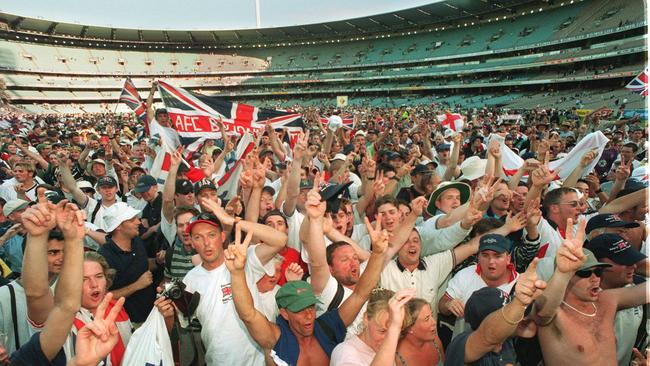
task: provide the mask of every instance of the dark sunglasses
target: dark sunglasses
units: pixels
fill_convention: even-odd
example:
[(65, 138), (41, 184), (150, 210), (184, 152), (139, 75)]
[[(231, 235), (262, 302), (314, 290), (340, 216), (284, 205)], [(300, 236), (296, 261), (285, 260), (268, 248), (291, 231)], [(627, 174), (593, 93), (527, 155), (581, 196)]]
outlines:
[(578, 277), (583, 278), (587, 278), (592, 277), (590, 276), (595, 273), (596, 277), (602, 277), (603, 272), (603, 268), (595, 268), (597, 269), (589, 270), (580, 270), (575, 273)]

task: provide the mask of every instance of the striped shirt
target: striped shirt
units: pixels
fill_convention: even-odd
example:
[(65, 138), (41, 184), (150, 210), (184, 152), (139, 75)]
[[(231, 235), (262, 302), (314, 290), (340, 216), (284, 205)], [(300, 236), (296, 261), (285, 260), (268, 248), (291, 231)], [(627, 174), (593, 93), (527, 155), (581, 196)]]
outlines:
[(177, 236), (171, 249), (172, 250), (171, 261), (165, 266), (164, 275), (166, 278), (170, 278), (174, 280), (182, 280), (189, 271), (194, 268), (192, 261), (192, 256), (197, 253), (193, 250), (189, 252), (186, 251), (183, 244)]

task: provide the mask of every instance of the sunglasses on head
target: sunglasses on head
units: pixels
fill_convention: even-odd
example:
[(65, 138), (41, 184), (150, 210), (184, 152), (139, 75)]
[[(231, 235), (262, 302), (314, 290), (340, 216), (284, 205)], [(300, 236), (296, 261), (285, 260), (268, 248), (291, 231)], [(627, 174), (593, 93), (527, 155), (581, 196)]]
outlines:
[(211, 221), (218, 222), (218, 220), (216, 216), (214, 214), (210, 213), (204, 213), (206, 212), (202, 213), (198, 214), (200, 215), (194, 216), (191, 220), (190, 218), (190, 223), (192, 223), (201, 220), (206, 220)]
[(590, 276), (595, 273), (596, 277), (602, 277), (603, 272), (603, 268), (596, 268), (592, 270), (580, 270), (575, 273), (578, 277), (583, 278), (587, 278), (592, 277)]

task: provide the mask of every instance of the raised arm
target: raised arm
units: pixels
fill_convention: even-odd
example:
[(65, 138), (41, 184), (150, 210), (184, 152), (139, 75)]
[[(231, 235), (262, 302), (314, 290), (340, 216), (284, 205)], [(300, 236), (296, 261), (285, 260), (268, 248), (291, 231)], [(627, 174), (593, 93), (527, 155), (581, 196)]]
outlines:
[(519, 277), (515, 288), (515, 298), (505, 306), (493, 312), (482, 321), (478, 329), (470, 334), (465, 345), (464, 356), (464, 362), (467, 364), (478, 360), (508, 338), (515, 334), (519, 324), (524, 318), (526, 307), (541, 295), (546, 287), (547, 284), (537, 278), (536, 269), (539, 259), (535, 259), (528, 268), (526, 272)]
[(27, 315), (31, 321), (39, 325), (43, 324), (54, 306), (54, 297), (49, 287), (47, 252), (48, 234), (56, 225), (56, 219), (53, 206), (43, 197), (39, 197), (39, 203), (27, 209), (22, 215), (23, 226), (27, 232), (26, 243), (23, 263), (22, 280), (27, 302)]
[(405, 304), (411, 299), (417, 295), (414, 288), (400, 290), (388, 301), (389, 313), (389, 322), (385, 337), (382, 343), (369, 366), (391, 366), (395, 364), (395, 355), (400, 336), (402, 326), (405, 315)]
[(283, 213), (289, 217), (293, 215), (296, 207), (296, 204), (299, 193), (300, 177), (300, 172), (302, 167), (303, 159), (307, 152), (309, 132), (300, 136), (294, 147), (293, 156), (293, 160), (287, 184), (287, 196), (282, 209)]
[(328, 266), (326, 258), (326, 248), (324, 240), (324, 228), (325, 220), (332, 220), (324, 217), (326, 206), (326, 202), (322, 201), (317, 187), (321, 177), (318, 173), (314, 182), (314, 188), (308, 192), (307, 199), (305, 204), (306, 214), (300, 229), (300, 237), (303, 242), (303, 245), (309, 256), (311, 271), (311, 284), (315, 294), (320, 294), (325, 287), (331, 275)]
[(585, 170), (597, 156), (598, 150), (596, 149), (592, 149), (584, 154), (581, 159), (579, 163), (569, 176), (564, 180), (562, 187), (569, 187), (571, 188), (575, 186), (584, 173)]
[(219, 220), (223, 225), (233, 227), (237, 222), (242, 230), (253, 233), (253, 241), (262, 243), (256, 246), (255, 252), (260, 261), (263, 265), (267, 263), (279, 252), (285, 247), (288, 239), (287, 235), (266, 225), (242, 220), (237, 217), (233, 217), (227, 214), (225, 210), (221, 207), (219, 203), (209, 199), (201, 199), (201, 205), (207, 208), (216, 215)]
[(452, 141), (454, 142), (450, 158), (449, 163), (443, 177), (443, 181), (450, 181), (456, 177), (457, 173), (458, 161), (460, 150), (462, 143), (462, 135), (459, 131), (452, 136)]
[(615, 199), (600, 209), (599, 213), (603, 214), (606, 213), (619, 213), (623, 211), (627, 210), (640, 204), (645, 201), (648, 194), (648, 188), (646, 188), (637, 191)]
[(29, 150), (28, 146), (23, 145), (22, 140), (20, 139), (16, 139), (15, 138), (14, 143), (23, 154), (28, 157), (37, 162), (40, 167), (45, 170), (49, 167), (49, 163), (38, 153), (34, 153), (33, 151)]
[(372, 252), (366, 268), (359, 280), (353, 292), (340, 306), (338, 310), (343, 323), (348, 326), (352, 323), (365, 303), (368, 299), (371, 291), (377, 284), (382, 270), (388, 244), (389, 235), (387, 231), (381, 229), (381, 215), (380, 213), (374, 229), (367, 218), (365, 218), (366, 226), (372, 242)]
[(171, 154), (171, 163), (163, 189), (162, 196), (162, 214), (169, 224), (174, 220), (173, 219), (175, 189), (177, 173), (182, 160), (181, 152), (183, 147), (181, 146)]
[(68, 165), (69, 158), (61, 156), (56, 156), (59, 161), (59, 170), (61, 175), (61, 179), (64, 187), (69, 190), (75, 200), (81, 208), (85, 208), (88, 202), (88, 196), (79, 189), (75, 180), (72, 174)]
[(567, 286), (571, 278), (584, 262), (586, 258), (583, 252), (583, 246), (585, 231), (586, 221), (582, 219), (574, 238), (573, 231), (573, 220), (568, 218), (566, 228), (566, 239), (564, 239), (556, 254), (556, 268), (543, 295), (538, 298), (535, 303), (537, 323), (542, 326), (548, 325), (553, 320), (560, 305), (564, 297)]
[[(422, 195), (413, 200), (411, 204), (411, 212), (407, 215), (403, 221), (392, 234), (389, 239), (389, 245), (386, 251), (384, 262), (384, 264), (388, 263), (399, 251), (408, 239), (415, 225), (417, 219), (422, 213), (428, 201)], [(379, 215), (375, 220), (380, 220)]]
[(248, 247), (253, 236), (253, 231), (248, 231), (245, 240), (241, 242), (242, 229), (241, 225), (236, 225), (235, 230), (235, 242), (228, 247), (224, 252), (225, 262), (227, 268), (231, 274), (231, 281), (233, 298), (236, 310), (239, 317), (244, 323), (249, 333), (258, 344), (265, 350), (269, 350), (273, 348), (277, 342), (280, 336), (280, 331), (279, 327), (271, 322), (259, 311), (255, 309), (253, 299), (246, 280), (245, 269)]
[(56, 206), (56, 223), (63, 233), (64, 239), (64, 262), (55, 291), (54, 300), (54, 305), (45, 323), (39, 339), (43, 353), (49, 360), (53, 359), (61, 349), (71, 329), (76, 312), (80, 309), (83, 283), (83, 262), (84, 250), (83, 244), (85, 213), (79, 210), (77, 206), (64, 200)]
[(151, 123), (155, 118), (155, 116), (153, 108), (153, 103), (155, 91), (156, 91), (157, 83), (156, 81), (152, 81), (151, 86), (148, 97), (146, 103), (146, 119), (148, 123)]

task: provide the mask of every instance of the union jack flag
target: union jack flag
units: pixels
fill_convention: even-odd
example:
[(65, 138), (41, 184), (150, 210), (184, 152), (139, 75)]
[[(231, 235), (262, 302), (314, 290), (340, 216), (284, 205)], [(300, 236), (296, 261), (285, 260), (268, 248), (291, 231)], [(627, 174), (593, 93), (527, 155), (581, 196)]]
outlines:
[[(342, 127), (348, 129), (353, 129), (354, 127), (354, 120), (352, 116), (345, 116), (341, 118), (343, 122), (343, 123)], [(329, 117), (320, 116), (320, 121), (324, 127), (327, 127), (329, 121)]]
[(140, 120), (144, 123), (146, 131), (148, 128), (146, 118), (146, 105), (141, 98), (134, 84), (130, 78), (127, 78), (124, 83), (123, 89), (119, 98), (119, 101), (124, 103), (128, 105), (136, 114)]
[(648, 69), (643, 71), (627, 84), (626, 88), (636, 92), (645, 97), (648, 95)]

